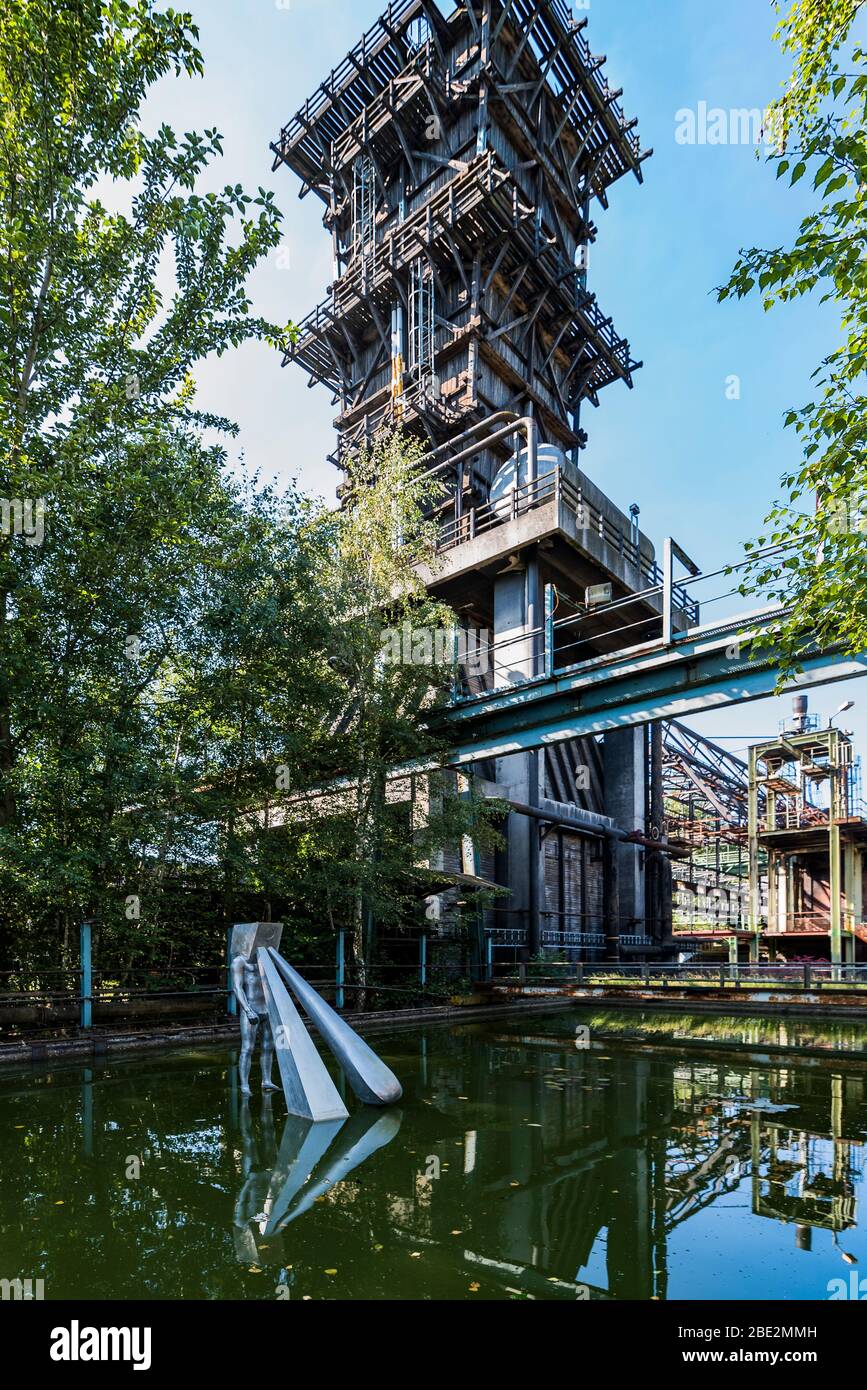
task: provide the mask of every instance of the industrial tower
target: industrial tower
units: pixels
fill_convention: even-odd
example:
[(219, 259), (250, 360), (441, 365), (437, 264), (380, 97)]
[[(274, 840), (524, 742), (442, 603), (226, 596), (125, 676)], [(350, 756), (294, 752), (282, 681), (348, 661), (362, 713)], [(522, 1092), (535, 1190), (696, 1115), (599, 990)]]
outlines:
[[(604, 57), (593, 55), (565, 0), (465, 0), (448, 13), (432, 0), (392, 0), (385, 12), (308, 99), (272, 145), (275, 169), (284, 164), (301, 179), (301, 195), (320, 198), (332, 242), (334, 279), (323, 301), (306, 317), (287, 357), (334, 394), (338, 468), (382, 428), (400, 426), (426, 441), (428, 462), (447, 482), (447, 497), (440, 509), (440, 565), (424, 577), (465, 626), (493, 633), (495, 660), (483, 675), (466, 673), (465, 693), (534, 676), (545, 659), (539, 633), (555, 612), (577, 618), (554, 639), (575, 660), (627, 647), (661, 634), (660, 568), (634, 508), (625, 516), (578, 467), (587, 440), (581, 409), (614, 382), (631, 387), (640, 364), (588, 286), (588, 249), (598, 234), (591, 215), (625, 174), (641, 179), (646, 152), (603, 75)], [(662, 843), (662, 747), (658, 730), (630, 727), (540, 752), (520, 751), (478, 766), (476, 772), (512, 804), (507, 855), (478, 869), (511, 889), (508, 904), (492, 915), (494, 944), (567, 946), (587, 960), (661, 954), (671, 934), (670, 872)], [(684, 590), (675, 590), (674, 627), (686, 627), (699, 615)]]

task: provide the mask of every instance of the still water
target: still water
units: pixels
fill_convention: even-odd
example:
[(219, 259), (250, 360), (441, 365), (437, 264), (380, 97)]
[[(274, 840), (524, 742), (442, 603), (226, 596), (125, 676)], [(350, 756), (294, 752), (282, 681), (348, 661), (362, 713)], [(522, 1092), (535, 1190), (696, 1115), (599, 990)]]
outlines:
[[(846, 1047), (867, 1048), (866, 1030), (848, 1025), (828, 1059), (714, 1053), (688, 1045), (690, 1019), (679, 1014), (666, 1037), (636, 1039), (636, 1015), (572, 1010), (375, 1035), (374, 1045), (404, 1083), (404, 1102), (386, 1113), (357, 1106), (344, 1126), (307, 1127), (287, 1117), (282, 1095), (240, 1102), (231, 1049), (215, 1047), (0, 1074), (0, 1279), (43, 1279), (45, 1299), (148, 1298), (225, 1299), (820, 1299), (867, 1294), (867, 1064), (846, 1057)], [(719, 1017), (715, 1037), (736, 1036), (746, 1021)], [(801, 1045), (812, 1025), (798, 1025)]]

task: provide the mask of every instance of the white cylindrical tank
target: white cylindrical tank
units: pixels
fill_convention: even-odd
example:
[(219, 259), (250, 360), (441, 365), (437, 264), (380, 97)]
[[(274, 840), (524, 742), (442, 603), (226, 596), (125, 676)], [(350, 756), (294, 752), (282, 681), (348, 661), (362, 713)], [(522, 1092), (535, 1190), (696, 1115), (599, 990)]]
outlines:
[[(529, 451), (525, 448), (513, 455), (498, 470), (491, 485), (489, 500), (492, 505), (510, 500), (516, 486), (522, 488), (528, 483)], [(566, 461), (566, 454), (554, 444), (540, 443), (537, 449), (537, 479), (564, 465)]]

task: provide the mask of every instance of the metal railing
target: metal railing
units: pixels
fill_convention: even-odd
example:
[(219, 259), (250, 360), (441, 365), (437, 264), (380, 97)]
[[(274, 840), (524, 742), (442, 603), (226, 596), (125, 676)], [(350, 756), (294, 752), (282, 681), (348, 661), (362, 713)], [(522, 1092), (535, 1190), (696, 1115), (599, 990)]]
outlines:
[[(344, 115), (346, 93), (360, 78), (360, 71), (368, 67), (360, 83), (364, 93), (357, 106), (363, 107), (365, 100), (369, 100), (371, 84), (377, 80), (369, 71), (369, 64), (393, 45), (395, 32), (402, 32), (415, 15), (424, 12), (420, 0), (390, 0), (385, 12), (365, 34), (341, 63), (337, 65), (281, 132), (275, 147), (284, 157), (299, 140), (312, 139), (311, 130), (323, 115), (331, 115), (339, 131), (345, 130), (347, 121)], [(388, 77), (383, 73), (381, 80), (382, 86), (401, 69), (388, 67)], [(328, 132), (332, 138), (336, 138), (337, 130)]]
[[(594, 950), (604, 949), (606, 940), (604, 933), (591, 931), (550, 929), (543, 928), (540, 935), (540, 943), (544, 948), (553, 947)], [(526, 949), (528, 944), (527, 931), (522, 928), (488, 928), (485, 934), (494, 949)]]
[(529, 982), (536, 989), (549, 985), (558, 990), (604, 989), (643, 992), (687, 990), (692, 991), (760, 991), (764, 993), (810, 993), (834, 991), (867, 993), (867, 965), (820, 963), (778, 965), (718, 963), (669, 964), (665, 963), (576, 962), (568, 959), (549, 959), (528, 963), (496, 962), (493, 968), (494, 984), (521, 989)]
[[(13, 970), (0, 973), (0, 1043), (17, 1043), (35, 1039), (70, 1038), (96, 1033), (177, 1032), (179, 1027), (223, 1026), (238, 1014), (228, 959), (207, 966), (160, 966), (155, 964), (129, 968), (123, 963), (95, 964), (89, 932), (82, 928), (80, 963), (66, 968)], [(410, 930), (378, 941), (379, 958), (370, 963), (363, 984), (351, 966), (345, 929), (324, 943), (326, 958), (298, 960), (304, 978), (338, 1009), (363, 1007), (367, 1013), (449, 1003), (454, 994), (466, 995), (491, 977), (491, 959), (483, 952), (474, 957), (474, 933), (467, 927), (441, 934)]]
[[(558, 464), (539, 477), (515, 487), (501, 499), (486, 502), (441, 524), (437, 540), (437, 551), (443, 553), (537, 508), (552, 504), (563, 505), (572, 513), (577, 527), (612, 549), (621, 560), (637, 569), (650, 586), (648, 590), (633, 597), (654, 597), (663, 594), (664, 570), (633, 538), (629, 530), (617, 524), (584, 496), (581, 488), (574, 485)], [(672, 602), (693, 624), (699, 621), (700, 607), (681, 583), (672, 588)]]

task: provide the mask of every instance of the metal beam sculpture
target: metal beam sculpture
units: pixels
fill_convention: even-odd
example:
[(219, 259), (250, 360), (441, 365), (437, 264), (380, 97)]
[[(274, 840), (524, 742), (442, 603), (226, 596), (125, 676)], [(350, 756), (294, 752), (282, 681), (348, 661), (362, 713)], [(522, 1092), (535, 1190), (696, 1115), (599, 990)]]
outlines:
[(348, 1111), (313, 1041), (274, 965), (270, 951), (259, 950), (258, 964), (266, 996), (278, 1063), (288, 1110), (293, 1114), (318, 1122), (348, 1118)]
[(282, 933), (282, 924), (256, 923), (234, 927), (230, 954), (233, 989), (241, 1011), (242, 1047), (239, 1065), (242, 1094), (250, 1096), (249, 1080), (252, 1057), (261, 1024), (263, 1090), (276, 1089), (271, 1080), (271, 1058), (275, 1051), (289, 1113), (313, 1123), (344, 1121), (349, 1113), (289, 992), (290, 988), (334, 1054), (355, 1094), (366, 1104), (385, 1106), (399, 1101), (403, 1090), (394, 1073), (277, 951)]
[(395, 1103), (401, 1098), (402, 1088), (396, 1076), (339, 1014), (272, 948), (268, 948), (267, 953), (335, 1056), (357, 1097), (366, 1104), (387, 1105)]

